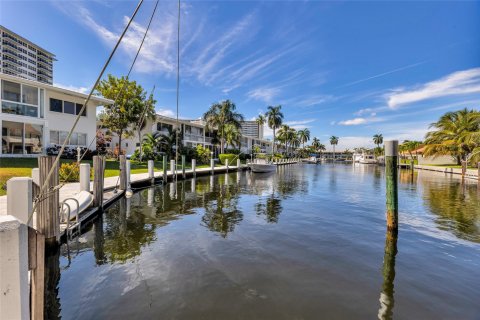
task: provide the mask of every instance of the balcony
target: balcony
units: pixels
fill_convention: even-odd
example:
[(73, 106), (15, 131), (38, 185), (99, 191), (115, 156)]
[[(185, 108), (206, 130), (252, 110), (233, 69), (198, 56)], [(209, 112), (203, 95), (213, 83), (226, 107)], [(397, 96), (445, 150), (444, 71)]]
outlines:
[(187, 141), (196, 142), (204, 142), (204, 137), (202, 136), (189, 134), (185, 134), (183, 138), (183, 140)]
[(38, 107), (26, 105), (23, 104), (10, 102), (2, 101), (2, 112), (4, 113), (18, 115), (34, 117), (38, 117)]

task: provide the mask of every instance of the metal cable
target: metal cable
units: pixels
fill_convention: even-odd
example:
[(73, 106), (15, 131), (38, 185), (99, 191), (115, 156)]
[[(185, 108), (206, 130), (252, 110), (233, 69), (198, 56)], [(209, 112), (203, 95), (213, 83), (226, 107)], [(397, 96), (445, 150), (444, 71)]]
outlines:
[[(63, 153), (67, 143), (80, 119), (80, 118), (92, 96), (94, 91), (101, 79), (105, 71), (128, 29), (134, 18), (138, 12), (144, 0), (140, 0), (132, 15), (132, 16), (124, 29), (112, 51), (109, 56), (100, 73), (96, 80), (96, 81), (75, 120), (73, 125), (70, 130), (66, 138), (63, 143), (58, 155), (56, 157), (52, 167), (49, 171), (45, 180), (45, 181), (41, 187), (39, 192), (40, 196), (46, 189), (47, 185), (51, 178), (54, 171), (54, 168), (58, 165), (60, 158)], [(33, 206), (32, 210), (29, 215), (27, 222), (27, 224), (30, 222), (36, 209), (37, 209), (38, 203), (36, 202)]]

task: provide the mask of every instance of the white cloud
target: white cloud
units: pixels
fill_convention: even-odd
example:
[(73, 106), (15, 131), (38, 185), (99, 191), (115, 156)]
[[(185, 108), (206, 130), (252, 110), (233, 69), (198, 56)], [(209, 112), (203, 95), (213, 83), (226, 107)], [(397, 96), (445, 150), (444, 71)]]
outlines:
[(272, 100), (280, 93), (280, 89), (278, 88), (270, 87), (263, 87), (261, 88), (253, 89), (247, 93), (247, 96), (251, 99), (262, 101), (266, 103), (271, 103)]
[(433, 81), (427, 83), (408, 90), (404, 88), (395, 89), (394, 91), (385, 95), (388, 106), (393, 109), (397, 108), (402, 105), (409, 104), (424, 100), (455, 95), (480, 93), (480, 67), (471, 69), (455, 72), (437, 80)]
[(172, 118), (176, 118), (176, 114), (173, 110), (169, 109), (166, 109), (161, 107), (155, 111), (157, 112), (156, 113), (162, 116), (170, 117)]
[(311, 126), (307, 124), (314, 122), (317, 119), (305, 119), (305, 120), (287, 121), (283, 123), (287, 125), (296, 130), (298, 130), (306, 128), (310, 128)]
[(53, 86), (69, 90), (85, 94), (89, 93), (90, 89), (89, 87), (77, 86), (69, 85), (65, 85), (58, 83), (54, 83)]

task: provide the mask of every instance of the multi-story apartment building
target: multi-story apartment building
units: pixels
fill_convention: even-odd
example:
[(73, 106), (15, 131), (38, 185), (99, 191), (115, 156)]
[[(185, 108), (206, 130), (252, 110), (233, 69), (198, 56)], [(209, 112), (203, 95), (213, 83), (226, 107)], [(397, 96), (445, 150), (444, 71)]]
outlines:
[(242, 122), (241, 123), (241, 131), (243, 136), (253, 137), (254, 138), (259, 139), (263, 139), (263, 125), (259, 125), (256, 121), (244, 121)]
[(0, 25), (0, 72), (8, 75), (12, 75), (26, 79), (51, 84), (53, 83), (53, 62), (55, 59), (55, 55), (8, 29)]
[[(22, 156), (33, 156), (46, 153), (46, 147), (53, 145), (58, 145), (62, 144), (81, 109), (88, 95), (68, 90), (43, 83), (0, 73), (0, 125), (2, 129), (0, 135), (1, 144), (0, 156)], [(96, 147), (95, 139), (96, 135), (96, 106), (111, 104), (113, 101), (93, 95), (85, 110), (82, 114), (73, 134), (68, 142), (69, 147), (84, 147), (89, 146), (93, 151)]]
[[(188, 120), (182, 119), (177, 122), (176, 119), (160, 115), (157, 115), (155, 121), (149, 120), (147, 122), (140, 134), (141, 137), (148, 133), (155, 133), (159, 132), (165, 134), (174, 129), (180, 128), (183, 134), (182, 144), (187, 147), (194, 147), (200, 144), (205, 147), (213, 149), (212, 138), (212, 134), (206, 128), (205, 123), (201, 120)], [(242, 134), (240, 150), (245, 153), (251, 153), (253, 146), (257, 145), (261, 148), (262, 152), (271, 152), (272, 142), (258, 137), (259, 136), (249, 136)], [(125, 154), (130, 155), (139, 147), (141, 142), (139, 139), (138, 134), (135, 135), (126, 139), (122, 139), (122, 150)], [(119, 138), (113, 134), (111, 142), (107, 144), (107, 148), (114, 151), (118, 148)], [(258, 124), (256, 128), (258, 133)]]

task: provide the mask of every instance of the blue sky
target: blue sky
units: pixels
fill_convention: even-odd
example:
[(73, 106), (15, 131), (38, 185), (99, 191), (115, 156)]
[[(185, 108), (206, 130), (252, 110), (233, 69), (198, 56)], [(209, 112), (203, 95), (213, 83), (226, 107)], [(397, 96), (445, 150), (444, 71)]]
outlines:
[[(296, 128), (308, 127), (312, 134), (328, 145), (328, 136), (335, 135), (340, 137), (339, 149), (372, 145), (371, 138), (374, 133), (382, 133), (386, 139), (422, 139), (430, 124), (445, 112), (465, 107), (480, 108), (480, 43), (478, 39), (480, 2), (426, 2), (298, 1), (190, 1), (182, 2), (181, 25), (181, 70), (180, 117), (197, 118), (214, 102), (226, 99), (232, 99), (247, 119), (254, 118), (269, 105), (281, 104), (285, 115), (285, 122)], [(123, 27), (136, 6), (133, 1), (1, 1), (0, 23), (54, 53), (58, 60), (54, 66), (54, 84), (85, 91), (91, 87)], [(131, 78), (136, 79), (148, 92), (155, 84), (158, 113), (174, 116), (175, 104), (177, 20), (176, 1), (160, 2), (152, 27)], [(154, 1), (146, 1), (107, 72), (118, 76), (125, 75), (136, 51), (154, 5)]]

